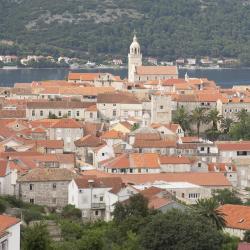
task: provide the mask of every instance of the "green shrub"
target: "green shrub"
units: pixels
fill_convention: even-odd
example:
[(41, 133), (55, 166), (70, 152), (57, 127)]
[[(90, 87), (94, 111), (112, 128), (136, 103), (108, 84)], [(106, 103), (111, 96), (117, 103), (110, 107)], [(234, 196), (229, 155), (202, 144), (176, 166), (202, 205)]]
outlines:
[(0, 213), (4, 213), (7, 207), (7, 202), (1, 199), (0, 200)]
[(62, 213), (62, 217), (70, 219), (81, 219), (81, 210), (77, 208), (76, 209), (74, 205), (68, 205), (64, 207)]
[(23, 217), (25, 222), (29, 224), (32, 221), (40, 220), (44, 218), (43, 217), (42, 213), (41, 213), (38, 211), (34, 209), (26, 209), (21, 213), (23, 213)]

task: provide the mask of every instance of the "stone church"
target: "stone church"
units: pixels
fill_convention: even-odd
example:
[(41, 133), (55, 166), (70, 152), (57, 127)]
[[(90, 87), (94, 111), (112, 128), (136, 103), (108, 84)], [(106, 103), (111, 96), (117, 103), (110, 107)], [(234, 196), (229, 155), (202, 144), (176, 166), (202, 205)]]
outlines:
[(136, 34), (134, 34), (133, 41), (130, 46), (130, 51), (128, 55), (128, 81), (131, 82), (142, 82), (154, 80), (164, 80), (174, 78), (178, 78), (178, 70), (177, 66), (143, 66), (142, 63), (142, 56), (140, 48), (140, 45), (137, 40)]

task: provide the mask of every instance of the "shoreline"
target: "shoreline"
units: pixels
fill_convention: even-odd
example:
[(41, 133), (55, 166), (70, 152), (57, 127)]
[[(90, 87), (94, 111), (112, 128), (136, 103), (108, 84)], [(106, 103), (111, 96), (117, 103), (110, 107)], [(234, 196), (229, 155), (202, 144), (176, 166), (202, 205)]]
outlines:
[[(40, 68), (24, 67), (20, 67), (0, 68), (0, 71), (4, 71), (19, 70), (51, 70), (62, 69), (71, 71), (86, 70), (92, 70), (90, 71), (97, 70), (103, 70), (108, 69), (117, 70), (128, 69), (128, 67), (127, 66), (119, 67), (108, 66), (106, 67), (81, 67), (74, 69), (73, 69), (69, 67), (60, 67), (44, 68)], [(198, 67), (193, 68), (185, 67), (179, 67), (179, 70), (186, 70), (190, 71), (203, 70), (219, 70), (217, 71), (223, 70), (227, 70), (250, 69), (250, 67), (247, 67), (244, 66), (240, 67)]]

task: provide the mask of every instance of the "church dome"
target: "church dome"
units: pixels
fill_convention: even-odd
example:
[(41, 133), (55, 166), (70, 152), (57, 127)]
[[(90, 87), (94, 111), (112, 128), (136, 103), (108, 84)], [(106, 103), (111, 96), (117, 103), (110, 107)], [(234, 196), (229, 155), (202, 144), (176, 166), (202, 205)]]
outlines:
[(133, 41), (130, 46), (130, 53), (133, 54), (140, 54), (140, 44), (138, 43), (136, 35), (134, 35), (133, 40)]

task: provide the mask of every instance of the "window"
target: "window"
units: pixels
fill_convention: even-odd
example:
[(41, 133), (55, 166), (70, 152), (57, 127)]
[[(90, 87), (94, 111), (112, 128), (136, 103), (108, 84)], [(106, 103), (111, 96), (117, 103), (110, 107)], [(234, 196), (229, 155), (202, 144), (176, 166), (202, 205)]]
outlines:
[(247, 155), (247, 151), (237, 151), (237, 156), (246, 156)]
[(102, 195), (100, 198), (101, 203), (104, 199), (104, 197)]
[(32, 199), (34, 198), (30, 199), (30, 203), (33, 204), (34, 204), (34, 199)]
[(68, 111), (68, 117), (71, 117), (71, 111)]
[(201, 168), (201, 164), (202, 163), (198, 162), (198, 167)]
[(35, 110), (32, 110), (32, 116), (35, 116)]
[(99, 215), (99, 211), (97, 209), (95, 212), (96, 217), (97, 216)]
[(30, 191), (34, 190), (34, 184), (30, 184), (29, 187)]
[(90, 118), (93, 118), (93, 113), (91, 112), (90, 114)]
[(113, 106), (116, 106), (116, 104), (113, 104)]
[(204, 151), (204, 147), (201, 147), (200, 151)]
[(56, 183), (53, 183), (52, 186), (52, 187), (55, 191), (56, 187)]
[(102, 153), (102, 156), (105, 156), (105, 153)]
[(52, 198), (52, 203), (55, 204), (56, 204), (56, 198)]
[(59, 118), (60, 117), (62, 116), (62, 112), (60, 110), (58, 113)]
[(80, 112), (78, 111), (76, 111), (76, 116), (79, 117), (80, 116)]
[(163, 109), (163, 105), (162, 106), (161, 104), (160, 109)]
[(40, 116), (43, 116), (43, 110), (40, 110)]
[(113, 116), (116, 116), (116, 110), (113, 110)]

